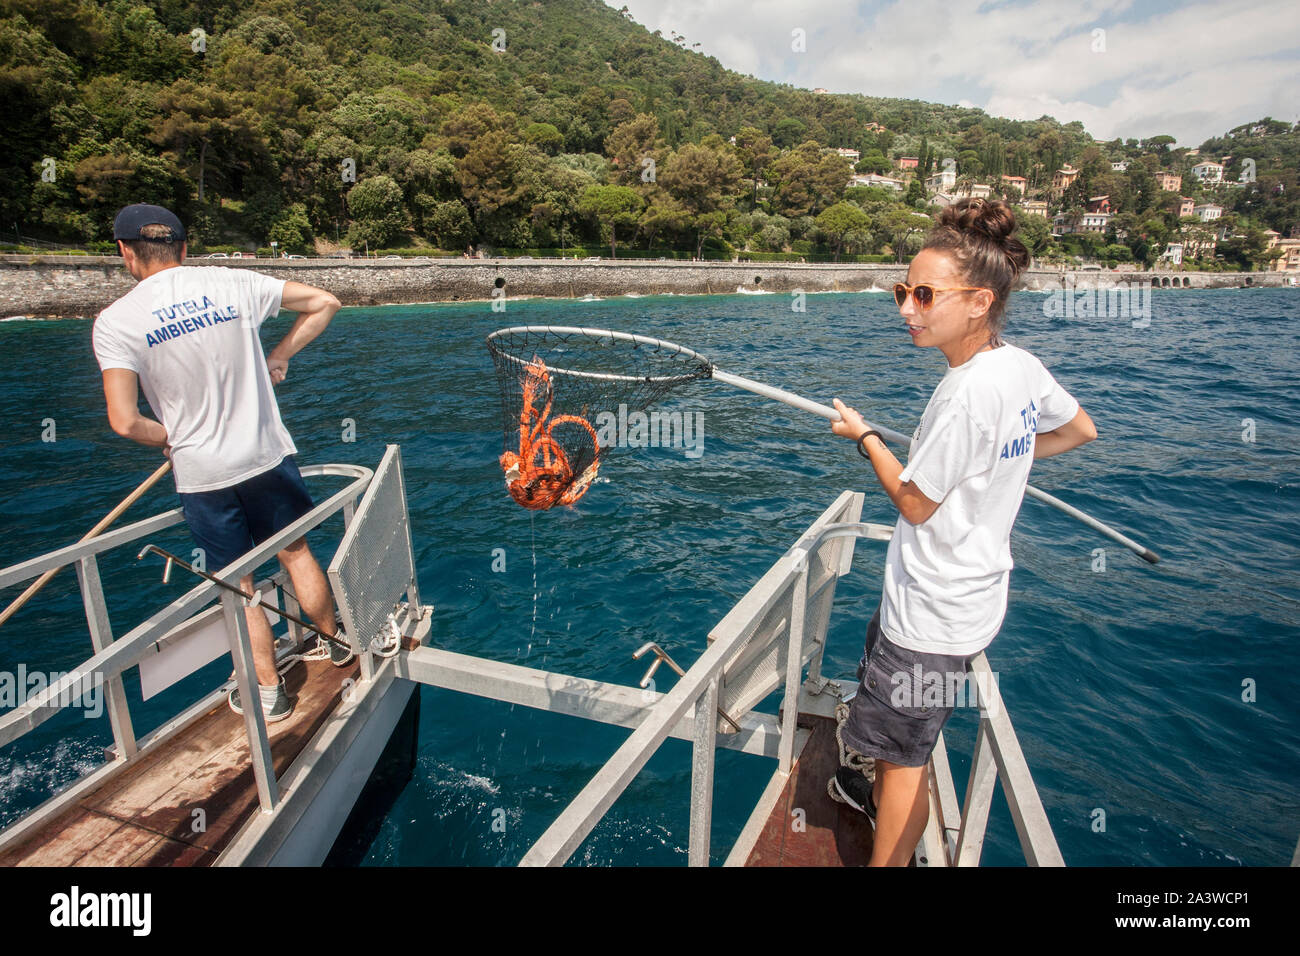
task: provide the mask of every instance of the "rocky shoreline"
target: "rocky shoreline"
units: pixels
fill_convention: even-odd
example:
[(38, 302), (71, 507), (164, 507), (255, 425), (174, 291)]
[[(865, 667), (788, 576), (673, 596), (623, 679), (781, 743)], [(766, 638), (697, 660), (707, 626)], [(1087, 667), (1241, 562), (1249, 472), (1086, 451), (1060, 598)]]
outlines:
[[(629, 294), (697, 294), (845, 292), (885, 289), (906, 278), (906, 265), (713, 262), (655, 260), (403, 259), (302, 259), (186, 259), (186, 265), (246, 268), (329, 289), (346, 307), (544, 297), (553, 298), (611, 297)], [(135, 285), (117, 257), (0, 255), (0, 317), (92, 317)], [(1285, 272), (1223, 273), (1170, 271), (1028, 269), (1019, 288), (1034, 291), (1118, 286), (1198, 289), (1299, 286), (1300, 277)]]

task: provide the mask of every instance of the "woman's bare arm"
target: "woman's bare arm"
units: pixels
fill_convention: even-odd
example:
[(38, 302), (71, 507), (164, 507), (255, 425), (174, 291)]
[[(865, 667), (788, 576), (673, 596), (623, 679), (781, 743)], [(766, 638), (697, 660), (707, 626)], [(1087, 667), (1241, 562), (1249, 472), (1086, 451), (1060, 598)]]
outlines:
[[(883, 489), (905, 519), (913, 525), (923, 523), (936, 511), (940, 503), (929, 499), (912, 481), (900, 481), (903, 465), (882, 440), (873, 436), (865, 441), (863, 446), (870, 456), (870, 462)], [(843, 404), (839, 399), (834, 399), (835, 408), (841, 413), (841, 420), (832, 424), (831, 429), (834, 434), (855, 439), (868, 429), (859, 413)]]
[(1034, 459), (1045, 458), (1065, 452), (1097, 438), (1097, 431), (1093, 422), (1081, 407), (1073, 420), (1051, 431), (1038, 433), (1035, 439)]

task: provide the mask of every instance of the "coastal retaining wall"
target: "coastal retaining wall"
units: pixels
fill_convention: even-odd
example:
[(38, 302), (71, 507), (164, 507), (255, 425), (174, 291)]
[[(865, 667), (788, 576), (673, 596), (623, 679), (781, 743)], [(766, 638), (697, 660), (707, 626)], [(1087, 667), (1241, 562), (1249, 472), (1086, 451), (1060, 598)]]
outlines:
[[(888, 287), (906, 277), (906, 266), (778, 263), (730, 263), (631, 260), (607, 261), (547, 260), (382, 259), (232, 260), (186, 259), (186, 265), (251, 269), (333, 291), (345, 306), (479, 300), (492, 298), (616, 296), (631, 292), (643, 294), (705, 294), (743, 291), (856, 291)], [(117, 257), (47, 256), (0, 256), (0, 316), (93, 316), (135, 285)], [(1298, 277), (1282, 273), (1244, 273), (1097, 271), (1068, 272), (1035, 268), (1024, 273), (1022, 287), (1035, 290), (1129, 283), (1198, 289), (1294, 285)]]

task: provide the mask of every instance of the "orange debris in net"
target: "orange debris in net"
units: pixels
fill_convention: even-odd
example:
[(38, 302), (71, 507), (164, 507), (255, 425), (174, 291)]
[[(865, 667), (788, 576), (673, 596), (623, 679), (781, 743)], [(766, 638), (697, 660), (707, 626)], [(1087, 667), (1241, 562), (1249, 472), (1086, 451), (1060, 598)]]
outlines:
[[(561, 415), (548, 422), (552, 407), (551, 378), (543, 361), (536, 357), (525, 367), (518, 453), (507, 451), (500, 456), (509, 493), (518, 504), (533, 510), (546, 510), (557, 504), (571, 505), (581, 498), (597, 475), (599, 447), (595, 430), (586, 419), (573, 415)], [(593, 460), (581, 475), (575, 477), (567, 455), (552, 435), (552, 429), (563, 423), (577, 424), (589, 434), (593, 448)], [(540, 391), (545, 393), (545, 402), (540, 414), (534, 405)]]

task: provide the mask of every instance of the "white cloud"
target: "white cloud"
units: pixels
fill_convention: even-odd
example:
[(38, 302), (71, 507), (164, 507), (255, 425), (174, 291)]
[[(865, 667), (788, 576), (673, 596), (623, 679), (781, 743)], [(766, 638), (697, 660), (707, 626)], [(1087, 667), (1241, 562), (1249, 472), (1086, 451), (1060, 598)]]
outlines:
[[(994, 115), (1030, 120), (1046, 113), (1063, 122), (1078, 120), (1098, 139), (1169, 133), (1186, 146), (1263, 115), (1300, 120), (1292, 90), (1300, 75), (1300, 5), (1293, 0), (1240, 0), (1231, 6), (1206, 1), (1163, 10), (1128, 0), (1080, 0), (1070, 3), (991, 4), (985, 0), (897, 0), (868, 9), (830, 0), (790, 4), (769, 0), (708, 0), (692, 3), (675, 0), (622, 0), (638, 22), (669, 37), (674, 30), (728, 67), (764, 79), (809, 88), (975, 105)], [(807, 30), (807, 54), (790, 51), (790, 29)]]

